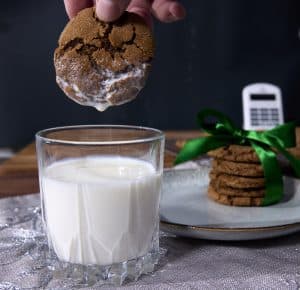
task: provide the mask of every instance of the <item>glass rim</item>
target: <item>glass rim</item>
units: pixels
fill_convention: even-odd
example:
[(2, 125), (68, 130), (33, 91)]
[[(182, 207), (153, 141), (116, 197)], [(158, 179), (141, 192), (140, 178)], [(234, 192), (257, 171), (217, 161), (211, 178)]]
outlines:
[[(38, 131), (35, 135), (36, 139), (40, 139), (48, 143), (53, 143), (65, 145), (120, 145), (144, 143), (151, 142), (164, 139), (165, 135), (161, 130), (149, 127), (142, 126), (126, 125), (111, 125), (81, 125), (61, 126), (45, 129)], [(61, 131), (65, 130), (88, 129), (88, 128), (95, 129), (99, 128), (100, 129), (109, 129), (107, 128), (116, 129), (122, 129), (135, 130), (146, 131), (151, 132), (156, 134), (149, 137), (144, 137), (127, 140), (124, 137), (124, 140), (109, 141), (79, 141), (65, 140), (57, 138), (45, 137), (48, 133)]]

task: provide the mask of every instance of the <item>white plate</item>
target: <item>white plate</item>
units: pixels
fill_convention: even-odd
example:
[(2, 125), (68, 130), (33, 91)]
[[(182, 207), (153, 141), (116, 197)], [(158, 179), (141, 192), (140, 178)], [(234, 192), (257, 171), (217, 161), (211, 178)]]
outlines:
[(300, 231), (300, 180), (288, 177), (284, 177), (285, 192), (284, 199), (279, 203), (275, 205), (264, 207), (237, 207), (222, 205), (210, 200), (207, 196), (208, 177), (209, 167), (202, 166), (198, 169), (172, 170), (167, 170), (164, 174), (162, 196), (160, 208), (161, 224), (161, 229), (170, 233), (182, 236), (197, 238), (219, 240), (247, 240), (276, 237)]

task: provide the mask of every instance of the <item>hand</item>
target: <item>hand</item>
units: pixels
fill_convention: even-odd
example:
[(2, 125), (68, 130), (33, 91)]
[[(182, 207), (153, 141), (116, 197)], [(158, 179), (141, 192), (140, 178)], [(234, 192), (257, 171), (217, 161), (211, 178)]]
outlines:
[(64, 0), (66, 10), (70, 18), (74, 17), (79, 11), (85, 8), (90, 7), (94, 5), (96, 6), (96, 12), (99, 19), (104, 21), (109, 22), (113, 21), (119, 18), (125, 10), (135, 13), (139, 15), (145, 19), (146, 22), (150, 27), (152, 23), (151, 13), (159, 20), (163, 22), (172, 22), (183, 19), (186, 13), (184, 8), (178, 1), (174, 0)]

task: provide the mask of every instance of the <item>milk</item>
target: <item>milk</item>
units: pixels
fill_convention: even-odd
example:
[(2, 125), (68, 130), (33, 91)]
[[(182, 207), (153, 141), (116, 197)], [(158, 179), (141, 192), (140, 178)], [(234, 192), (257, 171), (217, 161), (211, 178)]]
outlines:
[[(81, 105), (92, 106), (101, 112), (106, 110), (109, 106), (121, 105), (134, 99), (142, 88), (144, 87), (147, 74), (149, 68), (149, 64), (143, 63), (134, 66), (125, 72), (119, 72), (117, 73), (110, 70), (102, 70), (97, 72), (101, 77), (102, 80), (99, 91), (89, 91), (88, 93), (81, 90), (76, 83), (69, 82), (58, 76), (56, 78), (57, 83), (70, 98)], [(62, 63), (57, 62), (57, 65), (63, 66)], [(92, 83), (87, 86), (92, 88)], [(73, 93), (77, 96), (74, 99)], [(91, 78), (87, 78), (87, 83)], [(92, 82), (96, 81), (92, 78)], [(70, 95), (70, 87), (72, 91)], [(83, 68), (77, 68), (80, 70)]]
[(157, 234), (159, 201), (161, 184), (161, 174), (156, 173), (154, 168), (150, 163), (132, 158), (92, 156), (57, 162), (46, 168), (42, 174), (41, 179), (43, 208), (46, 221), (48, 238), (56, 254), (60, 260), (74, 263), (87, 264), (107, 265), (124, 261), (145, 255), (151, 247), (153, 235)]

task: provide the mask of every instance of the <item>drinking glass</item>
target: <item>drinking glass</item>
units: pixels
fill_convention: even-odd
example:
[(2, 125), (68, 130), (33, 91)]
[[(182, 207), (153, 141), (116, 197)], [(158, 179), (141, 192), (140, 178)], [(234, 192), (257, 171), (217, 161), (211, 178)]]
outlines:
[(159, 204), (163, 169), (164, 135), (161, 131), (152, 128), (129, 126), (95, 125), (93, 126), (74, 126), (54, 128), (41, 131), (36, 134), (36, 138), (43, 223), (46, 231), (51, 256), (56, 262), (57, 267), (82, 274), (87, 283), (90, 279), (102, 280), (114, 284), (121, 285), (126, 278), (136, 280), (142, 274), (151, 272), (158, 261), (159, 255)]

